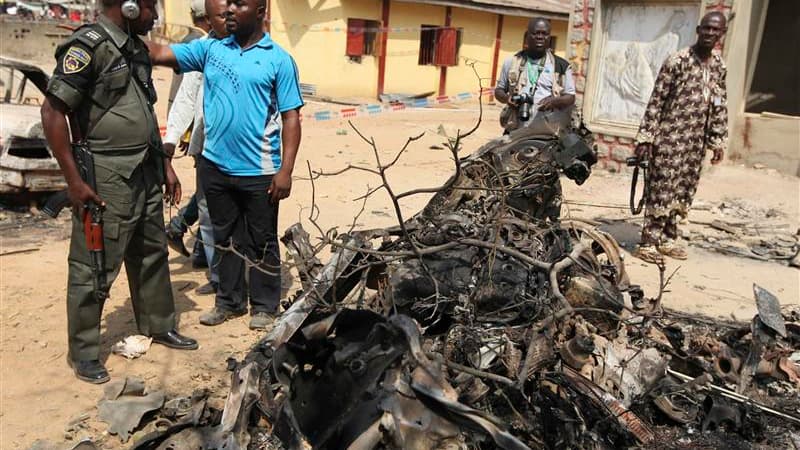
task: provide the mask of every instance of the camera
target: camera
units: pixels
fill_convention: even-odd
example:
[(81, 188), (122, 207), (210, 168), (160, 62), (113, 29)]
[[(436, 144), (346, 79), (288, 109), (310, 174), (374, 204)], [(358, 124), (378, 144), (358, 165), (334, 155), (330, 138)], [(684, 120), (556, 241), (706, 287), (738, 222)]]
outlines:
[(649, 167), (649, 161), (646, 159), (641, 159), (637, 157), (633, 156), (635, 157), (630, 157), (626, 158), (626, 165), (629, 167), (638, 167), (644, 169), (650, 168)]
[(533, 103), (533, 97), (528, 94), (520, 94), (512, 96), (511, 100), (514, 104), (518, 105), (518, 117), (521, 122), (527, 122), (530, 118), (530, 110)]

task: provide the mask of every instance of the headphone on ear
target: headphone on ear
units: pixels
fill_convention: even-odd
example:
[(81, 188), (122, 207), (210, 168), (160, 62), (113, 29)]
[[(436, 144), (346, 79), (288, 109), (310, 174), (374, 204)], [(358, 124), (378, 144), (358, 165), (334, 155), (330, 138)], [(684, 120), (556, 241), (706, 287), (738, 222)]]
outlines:
[(121, 6), (121, 12), (123, 17), (129, 20), (135, 20), (139, 18), (141, 11), (138, 0), (124, 0)]

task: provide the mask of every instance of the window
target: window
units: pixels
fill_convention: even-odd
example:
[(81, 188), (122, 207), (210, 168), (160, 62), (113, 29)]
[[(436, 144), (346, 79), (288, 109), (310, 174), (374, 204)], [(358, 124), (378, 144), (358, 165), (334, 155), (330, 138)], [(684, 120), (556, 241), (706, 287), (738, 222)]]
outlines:
[(433, 64), (436, 39), (436, 26), (432, 25), (421, 25), (420, 46), (418, 64), (421, 65), (429, 65)]
[[(751, 49), (748, 53), (749, 64), (754, 66), (750, 74), (750, 89), (746, 98), (745, 112), (758, 114), (766, 112), (795, 116), (800, 116), (800, 58), (789, 56), (785, 51), (800, 45), (800, 33), (796, 25), (800, 16), (800, 2), (774, 1), (760, 6), (753, 6), (753, 14), (757, 19), (753, 22), (765, 21), (758, 24), (763, 27), (760, 39), (750, 37), (749, 42)], [(766, 16), (759, 16), (759, 11)]]
[(459, 28), (445, 27), (439, 27), (432, 25), (422, 25), (418, 63), (420, 65), (450, 66), (454, 66), (458, 65), (459, 51), (461, 43), (463, 29)]
[(360, 62), (363, 55), (377, 55), (377, 48), (376, 44), (378, 32), (381, 26), (380, 22), (371, 20), (350, 18), (348, 20), (347, 33), (346, 54), (353, 62)]

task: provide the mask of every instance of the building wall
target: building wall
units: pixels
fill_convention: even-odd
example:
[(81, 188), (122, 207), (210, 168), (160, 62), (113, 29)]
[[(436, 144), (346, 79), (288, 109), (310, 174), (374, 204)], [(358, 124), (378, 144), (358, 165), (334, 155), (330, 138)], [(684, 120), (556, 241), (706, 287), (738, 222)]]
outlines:
[(460, 8), (453, 8), (451, 26), (464, 29), (459, 55), (459, 61), (458, 66), (448, 67), (447, 72), (447, 93), (452, 94), (463, 92), (478, 92), (478, 80), (472, 67), (467, 64), (466, 58), (475, 62), (474, 67), (481, 78), (481, 84), (485, 87), (490, 84), (498, 17), (497, 15), (485, 12)]
[[(292, 54), (297, 63), (303, 83), (314, 84), (320, 96), (377, 98), (378, 84), (378, 56), (363, 56), (361, 62), (353, 62), (345, 55), (347, 18), (356, 18), (380, 21), (382, 14), (382, 0), (271, 0), (271, 35), (274, 40)], [(439, 91), (440, 67), (418, 65), (421, 25), (445, 26), (446, 7), (440, 6), (390, 1), (389, 28), (404, 28), (408, 30), (390, 31), (387, 38), (384, 92), (416, 94)], [(490, 83), (498, 18), (497, 14), (461, 8), (452, 8), (451, 26), (463, 28), (459, 65), (447, 68), (446, 93), (477, 92), (478, 86), (474, 71), (465, 63), (465, 58), (476, 61), (476, 68), (486, 88)], [(522, 48), (523, 34), (527, 27), (528, 18), (505, 16), (497, 71), (505, 59)], [(191, 26), (188, 3), (184, 0), (165, 0), (165, 23)], [(552, 31), (557, 40), (556, 53), (562, 56), (566, 53), (568, 21), (552, 20)]]
[[(497, 14), (460, 8), (452, 8), (451, 26), (464, 28), (459, 55), (459, 66), (447, 67), (446, 93), (450, 95), (463, 92), (477, 92), (477, 82), (472, 68), (466, 64), (464, 57), (476, 61), (475, 67), (482, 79), (483, 86), (487, 88), (492, 78), (492, 66), (498, 18)], [(431, 91), (438, 92), (440, 73), (439, 67), (418, 65), (420, 31), (392, 31), (388, 37), (388, 47), (385, 92), (419, 93)], [(389, 28), (404, 27), (418, 28), (422, 24), (444, 26), (446, 8), (437, 6), (392, 2)], [(521, 49), (529, 17), (504, 16), (498, 64), (498, 74), (503, 61)], [(552, 20), (552, 33), (557, 39), (556, 53), (563, 57), (566, 53), (568, 20)]]
[(346, 56), (347, 26), (347, 18), (354, 18), (381, 21), (381, 1), (369, 0), (327, 0), (318, 2), (291, 0), (271, 0), (271, 36), (281, 46), (291, 53), (296, 61), (302, 82), (315, 85), (319, 95), (337, 97), (377, 97), (378, 57), (366, 55), (362, 57), (361, 62), (353, 62)]
[(437, 93), (439, 84), (439, 68), (434, 66), (422, 66), (418, 64), (420, 40), (420, 32), (417, 28), (424, 24), (429, 25), (444, 26), (446, 7), (417, 4), (391, 1), (389, 28), (411, 28), (411, 31), (391, 31), (388, 37), (386, 70), (384, 90), (387, 93), (403, 93), (416, 94), (433, 91)]
[(163, 5), (164, 11), (164, 16), (163, 21), (168, 24), (173, 24), (185, 26), (192, 26), (192, 22), (190, 12), (190, 2), (187, 0), (166, 0)]

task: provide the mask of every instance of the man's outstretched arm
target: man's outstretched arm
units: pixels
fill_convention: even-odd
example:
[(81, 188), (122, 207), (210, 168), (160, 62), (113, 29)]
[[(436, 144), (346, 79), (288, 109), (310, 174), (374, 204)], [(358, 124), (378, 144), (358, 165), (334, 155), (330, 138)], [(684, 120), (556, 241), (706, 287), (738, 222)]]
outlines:
[(175, 69), (179, 69), (178, 61), (175, 54), (169, 45), (164, 45), (151, 41), (145, 41), (149, 51), (149, 55), (153, 65), (166, 66)]

